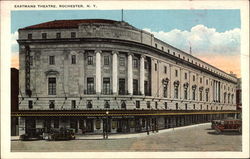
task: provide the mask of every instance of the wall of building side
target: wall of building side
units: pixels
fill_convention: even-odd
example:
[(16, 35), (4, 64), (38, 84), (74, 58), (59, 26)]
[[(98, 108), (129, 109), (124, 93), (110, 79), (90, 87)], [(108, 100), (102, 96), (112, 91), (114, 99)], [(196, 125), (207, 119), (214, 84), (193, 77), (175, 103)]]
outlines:
[[(229, 93), (232, 99), (236, 97), (235, 92), (236, 85), (191, 67), (179, 62), (177, 62), (159, 54), (155, 51), (150, 51), (146, 49), (126, 46), (110, 43), (89, 43), (73, 44), (75, 43), (55, 44), (50, 43), (46, 44), (30, 44), (30, 54), (33, 58), (33, 64), (30, 68), (32, 97), (28, 97), (25, 93), (25, 51), (21, 44), (20, 49), (20, 69), (19, 73), (20, 81), (19, 85), (20, 89), (20, 109), (28, 109), (28, 101), (32, 100), (34, 104), (33, 109), (49, 109), (49, 100), (55, 100), (55, 109), (71, 109), (71, 101), (76, 100), (76, 109), (86, 109), (87, 101), (91, 100), (93, 103), (93, 109), (104, 109), (104, 101), (110, 101), (110, 109), (120, 109), (122, 101), (126, 100), (127, 109), (135, 109), (135, 102), (140, 101), (140, 109), (147, 109), (147, 101), (149, 101), (152, 108), (165, 109), (165, 102), (167, 102), (167, 109), (175, 110), (176, 108), (181, 110), (186, 109), (186, 104), (188, 110), (212, 110), (235, 110), (235, 99), (224, 101), (224, 93), (227, 93), (226, 100)], [(138, 59), (138, 68), (132, 67), (133, 80), (138, 80), (138, 93), (140, 88), (140, 56), (143, 55), (150, 59), (151, 66), (150, 71), (145, 70), (145, 80), (150, 81), (151, 89), (151, 96), (134, 95), (132, 101), (129, 96), (119, 96), (115, 101), (113, 96), (103, 96), (97, 99), (96, 95), (86, 95), (87, 83), (87, 78), (92, 77), (96, 84), (96, 49), (101, 51), (101, 88), (103, 91), (103, 78), (110, 78), (110, 84), (112, 89), (112, 79), (113, 74), (112, 69), (112, 51), (118, 51), (117, 63), (118, 61), (117, 85), (119, 85), (119, 78), (126, 78), (125, 87), (125, 91), (128, 92), (128, 71), (127, 67), (128, 61), (128, 53), (133, 54), (133, 60)], [(48, 77), (56, 77), (56, 95), (48, 95)], [(220, 102), (214, 102), (214, 94), (213, 81), (220, 82)], [(169, 78), (167, 97), (163, 97), (163, 90), (162, 79)], [(37, 31), (33, 31), (34, 37), (38, 36), (43, 32), (50, 32), (54, 36), (55, 30), (41, 30)], [(188, 90), (188, 98), (184, 100), (184, 84), (189, 83)], [(78, 31), (74, 29), (72, 30), (59, 30), (63, 32), (62, 37), (68, 37), (71, 31)], [(49, 62), (49, 56), (55, 56), (55, 64), (50, 66)], [(25, 39), (27, 31), (20, 31), (19, 39)], [(120, 56), (125, 58), (125, 66), (120, 66), (119, 61)], [(205, 101), (205, 90), (209, 87), (209, 101)], [(93, 56), (93, 65), (88, 65), (87, 60), (88, 56)], [(109, 56), (110, 61), (109, 65), (104, 65), (104, 56)], [(195, 95), (195, 100), (192, 99), (192, 86), (196, 86)], [(178, 96), (175, 98), (175, 83), (178, 82)], [(71, 63), (72, 54), (76, 56), (76, 64)], [(143, 38), (145, 42), (149, 43), (149, 38)], [(202, 90), (202, 101), (200, 101), (200, 90)], [(168, 68), (165, 74), (165, 67)], [(186, 72), (187, 78), (184, 77)], [(205, 83), (208, 79), (208, 84)]]

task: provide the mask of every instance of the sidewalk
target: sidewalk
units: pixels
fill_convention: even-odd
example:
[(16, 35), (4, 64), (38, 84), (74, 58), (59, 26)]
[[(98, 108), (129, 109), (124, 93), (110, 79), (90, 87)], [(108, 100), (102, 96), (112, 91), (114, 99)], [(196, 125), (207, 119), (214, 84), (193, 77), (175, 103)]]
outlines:
[[(149, 135), (147, 135), (147, 132), (139, 133), (123, 134), (109, 134), (108, 139), (118, 139), (131, 138), (142, 137), (155, 135), (163, 133), (177, 131), (183, 129), (184, 129), (206, 125), (211, 124), (209, 123), (204, 123), (200, 124), (186, 126), (173, 128), (172, 128), (160, 130), (157, 133), (155, 132), (150, 131)], [(94, 135), (74, 135), (76, 136), (76, 140), (84, 140), (99, 139), (103, 139), (103, 135), (101, 134), (95, 135), (97, 134), (92, 134)], [(19, 140), (19, 136), (11, 136), (11, 140)]]

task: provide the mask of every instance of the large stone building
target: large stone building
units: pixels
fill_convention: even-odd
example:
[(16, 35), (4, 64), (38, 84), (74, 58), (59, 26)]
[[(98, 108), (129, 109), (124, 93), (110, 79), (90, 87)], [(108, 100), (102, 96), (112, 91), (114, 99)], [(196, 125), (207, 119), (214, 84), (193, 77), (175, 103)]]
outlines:
[(98, 19), (87, 19), (83, 20), (57, 20), (34, 25), (19, 29), (19, 56), (20, 60), (19, 81), (20, 92), (19, 97), (19, 110), (11, 115), (19, 117), (19, 134), (30, 128), (43, 128), (47, 131), (52, 128), (69, 127), (74, 129), (76, 133), (86, 133), (90, 132), (101, 133), (107, 130), (112, 133), (123, 132), (137, 132), (155, 130), (204, 122), (217, 118), (222, 118), (236, 113), (236, 88), (237, 78), (228, 74), (217, 68), (156, 38), (150, 33), (138, 29), (123, 21), (118, 21)]

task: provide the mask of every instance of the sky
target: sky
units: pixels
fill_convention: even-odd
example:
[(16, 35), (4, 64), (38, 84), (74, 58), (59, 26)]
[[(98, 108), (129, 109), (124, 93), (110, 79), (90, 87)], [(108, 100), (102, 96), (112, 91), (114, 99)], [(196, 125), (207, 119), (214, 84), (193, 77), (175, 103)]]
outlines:
[[(228, 73), (231, 71), (239, 77), (241, 76), (240, 69), (240, 32), (241, 28), (240, 15), (240, 10), (123, 10), (123, 20), (137, 28), (153, 33), (155, 37), (167, 43), (184, 51), (189, 52), (191, 45), (192, 51), (192, 55), (197, 57), (219, 68)], [(12, 55), (12, 67), (18, 68), (18, 46), (16, 42), (18, 35), (17, 29), (24, 27), (49, 21), (63, 19), (104, 19), (121, 20), (121, 10), (61, 10), (55, 10), (51, 11), (48, 10), (44, 11), (11, 11), (11, 29), (12, 41), (11, 45)]]

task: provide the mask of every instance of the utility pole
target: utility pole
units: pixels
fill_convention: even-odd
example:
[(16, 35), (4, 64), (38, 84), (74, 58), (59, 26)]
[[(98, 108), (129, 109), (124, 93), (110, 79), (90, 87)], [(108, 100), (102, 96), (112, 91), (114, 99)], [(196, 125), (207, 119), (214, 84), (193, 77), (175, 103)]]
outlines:
[(121, 15), (121, 20), (123, 23), (123, 10), (122, 8)]

